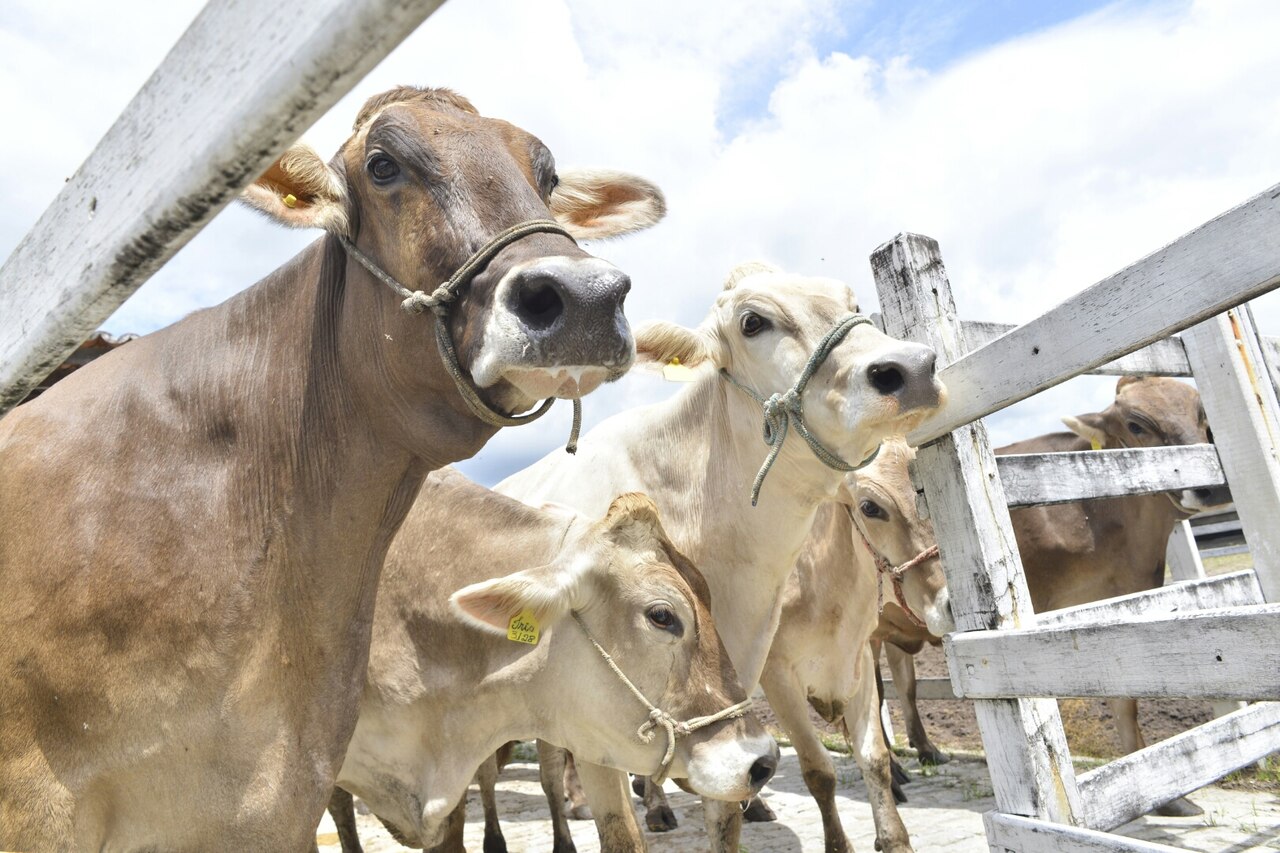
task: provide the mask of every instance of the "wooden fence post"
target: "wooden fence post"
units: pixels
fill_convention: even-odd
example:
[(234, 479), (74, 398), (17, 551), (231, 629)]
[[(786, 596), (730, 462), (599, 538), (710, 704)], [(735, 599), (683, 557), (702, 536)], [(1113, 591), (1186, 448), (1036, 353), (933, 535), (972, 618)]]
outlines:
[[(959, 428), (920, 448), (913, 469), (925, 495), (946, 570), (954, 616), (959, 632), (1031, 626), (1034, 617), (998, 471), (983, 424), (979, 421)], [(1082, 822), (1080, 799), (1056, 701), (1049, 699), (993, 699), (974, 702), (999, 811), (1073, 825)], [(937, 242), (921, 235), (902, 234), (876, 250), (871, 258), (886, 332), (892, 336), (930, 345), (938, 352), (940, 366), (954, 361), (967, 351)]]
[(1188, 521), (1184, 520), (1175, 525), (1167, 546), (1166, 559), (1170, 575), (1174, 581), (1186, 581), (1206, 578), (1206, 574), (1191, 526)]
[(1268, 602), (1280, 602), (1280, 409), (1277, 405), (1275, 388), (1269, 380), (1254, 328), (1245, 312), (1234, 309), (1188, 329), (1182, 337), (1228, 482), (1263, 593)]

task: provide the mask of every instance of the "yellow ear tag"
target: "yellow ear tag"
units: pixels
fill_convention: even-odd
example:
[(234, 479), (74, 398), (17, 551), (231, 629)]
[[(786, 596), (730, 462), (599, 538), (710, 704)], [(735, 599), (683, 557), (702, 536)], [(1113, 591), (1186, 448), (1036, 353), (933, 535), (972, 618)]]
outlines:
[(1102, 445), (1100, 441), (1096, 438), (1092, 438), (1090, 439), (1092, 450), (1097, 451), (1102, 449)]
[(662, 373), (665, 380), (673, 382), (690, 382), (695, 381), (696, 377), (695, 371), (681, 364), (678, 358), (673, 357), (669, 363), (662, 368)]
[(507, 636), (509, 640), (527, 644), (536, 645), (539, 639), (540, 631), (539, 622), (527, 608), (512, 617), (509, 623)]
[(287, 194), (281, 198), (286, 207), (295, 208), (297, 204), (297, 198), (292, 194)]

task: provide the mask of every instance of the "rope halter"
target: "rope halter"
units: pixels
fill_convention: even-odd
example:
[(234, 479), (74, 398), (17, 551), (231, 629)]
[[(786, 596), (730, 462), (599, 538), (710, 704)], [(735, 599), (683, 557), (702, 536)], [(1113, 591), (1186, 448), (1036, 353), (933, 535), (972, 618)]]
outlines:
[(749, 697), (714, 714), (692, 718), (685, 721), (679, 721), (649, 701), (617, 665), (612, 658), (592, 636), (579, 612), (572, 611), (573, 617), (589, 641), (599, 653), (614, 673), (634, 696), (649, 710), (648, 718), (636, 731), (637, 738), (644, 744), (652, 743), (658, 728), (662, 728), (667, 733), (667, 746), (657, 774), (651, 777), (656, 785), (660, 785), (667, 779), (674, 756), (677, 739), (720, 721), (744, 716), (752, 706), (752, 701)]
[(813, 434), (804, 422), (802, 396), (808, 382), (834, 349), (854, 327), (864, 324), (871, 325), (871, 320), (861, 314), (850, 314), (843, 318), (824, 337), (811, 355), (795, 384), (785, 392), (775, 393), (767, 398), (739, 382), (724, 367), (720, 371), (721, 376), (760, 404), (763, 409), (763, 440), (770, 450), (753, 484), (751, 495), (752, 507), (757, 505), (760, 491), (764, 480), (779, 455), (792, 423), (818, 459), (830, 468), (845, 472), (857, 470), (871, 463), (878, 456), (879, 446), (866, 458), (856, 465), (849, 464), (822, 444)]
[[(484, 401), (461, 367), (447, 324), (450, 305), (460, 297), (462, 291), (495, 255), (508, 246), (533, 233), (557, 233), (574, 240), (567, 230), (552, 220), (528, 220), (501, 231), (478, 249), (445, 281), (428, 294), (421, 290), (411, 291), (384, 270), (344, 235), (337, 236), (345, 251), (371, 274), (402, 298), (401, 308), (411, 314), (421, 314), (430, 309), (435, 318), (435, 337), (441, 357), (459, 392), (473, 414), (484, 423), (498, 427), (523, 425), (538, 419), (554, 405), (555, 397), (546, 398), (534, 411), (513, 417), (495, 409)], [(565, 449), (575, 454), (581, 425), (581, 400), (575, 397), (572, 402), (574, 413), (570, 436)]]
[(883, 612), (883, 580), (886, 575), (890, 577), (896, 601), (912, 623), (918, 627), (928, 630), (927, 623), (914, 612), (907, 602), (903, 588), (903, 576), (910, 570), (939, 555), (939, 547), (935, 544), (924, 550), (909, 560), (895, 567), (873, 547), (853, 517), (853, 510), (846, 506), (853, 527), (859, 534), (864, 545), (873, 558), (877, 571), (877, 613)]

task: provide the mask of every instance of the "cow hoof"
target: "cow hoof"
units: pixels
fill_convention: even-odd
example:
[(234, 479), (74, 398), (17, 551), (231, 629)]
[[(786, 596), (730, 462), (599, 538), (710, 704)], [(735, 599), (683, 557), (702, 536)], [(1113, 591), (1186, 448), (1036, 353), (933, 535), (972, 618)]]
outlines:
[(908, 803), (908, 799), (900, 784), (895, 780), (891, 782), (890, 788), (895, 802), (900, 805)]
[(900, 785), (911, 781), (911, 776), (896, 759), (895, 757), (891, 757), (890, 762), (891, 780), (896, 785)]
[(669, 806), (663, 805), (649, 810), (646, 816), (646, 825), (649, 830), (655, 832), (667, 832), (676, 829), (678, 825), (675, 815)]
[(572, 820), (593, 820), (593, 814), (588, 804), (582, 803), (569, 808), (566, 812), (566, 816)]
[(922, 765), (941, 765), (949, 762), (951, 758), (949, 755), (935, 748), (917, 751), (919, 760)]
[(502, 835), (486, 835), (483, 840), (483, 853), (507, 853), (507, 847), (505, 839)]
[(555, 838), (551, 853), (577, 853), (577, 849), (572, 838), (565, 839)]
[(632, 790), (635, 795), (643, 799), (645, 792), (645, 778), (640, 776), (632, 776), (631, 786)]
[(1154, 809), (1154, 813), (1161, 816), (1184, 817), (1198, 816), (1204, 814), (1203, 809), (1184, 797), (1180, 797)]
[(777, 820), (777, 815), (768, 805), (758, 797), (754, 797), (748, 803), (743, 811), (743, 817), (746, 822), (772, 822)]

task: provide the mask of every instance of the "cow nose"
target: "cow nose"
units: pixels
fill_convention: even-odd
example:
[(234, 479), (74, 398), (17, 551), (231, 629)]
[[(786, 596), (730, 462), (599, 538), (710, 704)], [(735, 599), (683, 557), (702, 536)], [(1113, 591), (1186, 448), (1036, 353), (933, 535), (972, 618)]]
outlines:
[(608, 332), (616, 328), (625, 298), (631, 287), (630, 277), (609, 263), (595, 258), (577, 258), (553, 257), (540, 260), (515, 273), (510, 282), (506, 298), (507, 306), (531, 332), (538, 333), (553, 330), (588, 336)]
[(777, 756), (771, 754), (759, 758), (750, 767), (748, 774), (752, 790), (758, 792), (773, 776), (777, 768)]
[(939, 387), (935, 375), (936, 354), (932, 349), (921, 345), (904, 343), (897, 351), (872, 363), (866, 370), (866, 376), (873, 389), (883, 396), (896, 398), (901, 411), (935, 407), (939, 402)]

